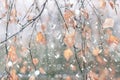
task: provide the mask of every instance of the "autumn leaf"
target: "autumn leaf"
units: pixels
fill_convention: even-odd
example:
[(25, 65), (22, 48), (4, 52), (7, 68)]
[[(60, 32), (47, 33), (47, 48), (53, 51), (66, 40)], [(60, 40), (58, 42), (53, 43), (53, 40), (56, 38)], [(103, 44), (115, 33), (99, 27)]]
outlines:
[(67, 76), (65, 80), (72, 80), (70, 76)]
[(100, 50), (98, 49), (100, 48), (97, 48), (93, 49), (93, 54), (94, 56), (98, 56)]
[(109, 50), (110, 49), (106, 48), (104, 50), (104, 55), (109, 55)]
[(8, 57), (12, 62), (13, 60), (13, 62), (17, 60), (18, 56), (17, 58), (16, 50), (15, 46), (10, 46), (9, 50), (8, 51)]
[(44, 45), (46, 41), (45, 38), (41, 32), (38, 32), (36, 36), (36, 41), (39, 43), (43, 43)]
[(109, 73), (108, 69), (106, 67), (103, 71), (102, 69), (99, 77), (99, 80), (105, 80), (107, 76)]
[(66, 10), (64, 14), (65, 24), (66, 22), (67, 26), (71, 26), (75, 28), (75, 24), (76, 25), (74, 18), (73, 20), (74, 12), (70, 10)]
[(5, 9), (8, 9), (9, 7), (9, 5), (8, 5), (6, 0), (1, 1), (3, 2), (3, 5)]
[(35, 76), (31, 76), (30, 75), (29, 80), (35, 80)]
[(16, 70), (14, 69), (13, 68), (10, 72), (9, 80), (18, 80), (18, 76), (16, 74)]
[(33, 64), (36, 65), (38, 64), (39, 60), (37, 58), (33, 58)]
[(107, 28), (115, 26), (114, 25), (114, 20), (112, 18), (108, 18), (104, 20), (106, 21), (103, 23), (103, 28)]
[(91, 80), (98, 80), (98, 76), (95, 72), (91, 71), (90, 71), (88, 75), (89, 75), (90, 79)]
[(109, 44), (113, 43), (118, 44), (119, 42), (119, 38), (116, 37), (112, 35), (110, 35), (108, 41)]
[(96, 58), (97, 62), (103, 65), (105, 64), (105, 62), (102, 57), (98, 56), (96, 56)]
[(46, 74), (45, 70), (41, 67), (40, 66), (39, 70), (41, 74)]
[(11, 14), (11, 16), (15, 17), (17, 13), (16, 9), (12, 9)]
[(103, 10), (106, 6), (106, 4), (105, 0), (100, 0), (100, 8), (103, 8)]
[(69, 59), (70, 59), (73, 54), (73, 51), (72, 53), (71, 48), (70, 50), (69, 48), (64, 51), (64, 56), (67, 62)]
[(74, 13), (73, 11), (67, 10), (66, 10), (64, 14), (64, 19), (65, 17), (66, 22), (69, 22), (70, 18), (73, 17)]
[(46, 27), (43, 23), (41, 26), (42, 31), (44, 32), (46, 28)]
[(72, 71), (76, 71), (76, 66), (71, 64), (70, 66)]
[(64, 42), (68, 47), (72, 47), (74, 45), (75, 41), (75, 32), (71, 32), (73, 33), (69, 33), (65, 35)]
[(89, 15), (87, 10), (83, 9), (82, 8), (81, 13), (87, 20), (89, 17)]
[(116, 4), (112, 1), (109, 2), (109, 3), (112, 9), (114, 9), (115, 5)]

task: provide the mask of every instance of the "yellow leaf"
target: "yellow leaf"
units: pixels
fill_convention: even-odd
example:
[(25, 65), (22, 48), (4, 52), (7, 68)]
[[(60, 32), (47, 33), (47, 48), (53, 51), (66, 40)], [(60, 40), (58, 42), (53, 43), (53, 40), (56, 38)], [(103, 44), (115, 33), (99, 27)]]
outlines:
[(103, 28), (107, 28), (115, 26), (114, 25), (114, 20), (112, 18), (108, 18), (104, 20), (106, 21), (103, 23)]
[(64, 56), (67, 61), (68, 61), (73, 54), (74, 53), (70, 50), (72, 49), (66, 49), (64, 52)]
[(39, 70), (41, 74), (46, 74), (45, 70), (41, 67), (40, 66)]

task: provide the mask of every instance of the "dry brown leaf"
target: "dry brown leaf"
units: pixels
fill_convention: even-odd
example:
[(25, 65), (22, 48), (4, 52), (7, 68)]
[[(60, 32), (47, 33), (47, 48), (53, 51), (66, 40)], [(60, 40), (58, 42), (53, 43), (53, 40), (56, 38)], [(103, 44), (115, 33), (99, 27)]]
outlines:
[(64, 56), (66, 60), (66, 61), (70, 61), (69, 60), (73, 54), (74, 53), (70, 50), (72, 49), (67, 48), (69, 49), (66, 49), (64, 52)]
[(40, 32), (38, 32), (36, 36), (36, 41), (39, 43), (43, 43), (44, 45), (46, 41), (44, 35)]
[(41, 67), (40, 66), (39, 70), (41, 74), (46, 74), (45, 70)]
[(114, 9), (115, 5), (116, 4), (112, 1), (109, 2), (109, 3), (112, 9)]
[(72, 80), (70, 76), (67, 76), (65, 80)]
[(106, 4), (105, 0), (100, 0), (100, 8), (103, 8), (103, 10), (106, 6)]
[(37, 65), (39, 61), (38, 58), (33, 58), (33, 64), (36, 65)]
[(112, 18), (108, 18), (104, 20), (106, 21), (103, 23), (103, 28), (107, 28), (115, 26), (114, 25), (114, 20)]
[(17, 60), (18, 56), (17, 58), (16, 50), (15, 46), (10, 46), (9, 50), (8, 51), (8, 57), (12, 62), (13, 60), (13, 62)]

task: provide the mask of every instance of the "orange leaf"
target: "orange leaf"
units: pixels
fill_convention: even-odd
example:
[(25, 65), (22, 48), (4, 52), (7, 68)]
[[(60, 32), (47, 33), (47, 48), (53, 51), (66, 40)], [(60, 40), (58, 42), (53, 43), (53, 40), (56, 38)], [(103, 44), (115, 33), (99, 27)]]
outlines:
[(8, 51), (8, 57), (12, 62), (13, 60), (13, 62), (17, 60), (16, 48), (14, 46), (10, 46), (9, 50)]
[(119, 43), (119, 39), (116, 37), (112, 35), (110, 35), (108, 41), (108, 43), (111, 43), (109, 44), (113, 43), (118, 44)]
[(106, 6), (106, 4), (105, 0), (100, 0), (100, 8), (103, 8), (103, 10)]
[(46, 28), (46, 27), (43, 23), (41, 26), (42, 31), (44, 32)]
[(109, 50), (110, 49), (106, 48), (104, 50), (104, 55), (109, 55)]
[(39, 43), (45, 43), (45, 41), (46, 43), (45, 38), (41, 32), (38, 32), (36, 37), (36, 41)]
[(75, 41), (75, 32), (70, 33), (66, 34), (64, 40), (65, 44), (69, 47), (72, 47), (74, 45)]
[(16, 75), (16, 71), (17, 70), (13, 69), (10, 71), (10, 75), (9, 80), (18, 80), (18, 76)]
[(66, 49), (64, 52), (64, 56), (67, 61), (68, 61), (73, 54), (74, 53), (70, 50), (72, 49)]
[(89, 17), (89, 15), (87, 10), (82, 10), (82, 14), (87, 20)]
[(110, 1), (109, 3), (112, 9), (114, 9), (115, 5), (113, 1)]
[(96, 59), (98, 62), (98, 63), (102, 64), (106, 64), (105, 63), (102, 57), (98, 56), (97, 55)]
[(70, 64), (71, 70), (76, 71), (76, 66), (71, 64), (71, 66)]
[(98, 76), (95, 72), (91, 71), (89, 73), (90, 80), (98, 80)]
[(98, 49), (100, 48), (95, 48), (93, 51), (93, 55), (96, 56), (98, 56), (100, 50)]
[(33, 64), (36, 65), (38, 64), (39, 60), (37, 58), (33, 58)]
[(72, 80), (70, 76), (67, 76), (65, 80)]
[(108, 18), (104, 20), (106, 21), (103, 23), (103, 28), (107, 28), (115, 26), (114, 25), (114, 20), (112, 18)]
[(64, 19), (65, 17), (66, 22), (69, 22), (70, 18), (73, 17), (74, 13), (73, 11), (67, 10), (66, 10), (64, 14)]
[(105, 69), (101, 71), (99, 78), (99, 80), (106, 80), (106, 78), (109, 73), (108, 69), (106, 67)]
[(35, 80), (35, 76), (31, 76), (30, 75), (29, 80)]

